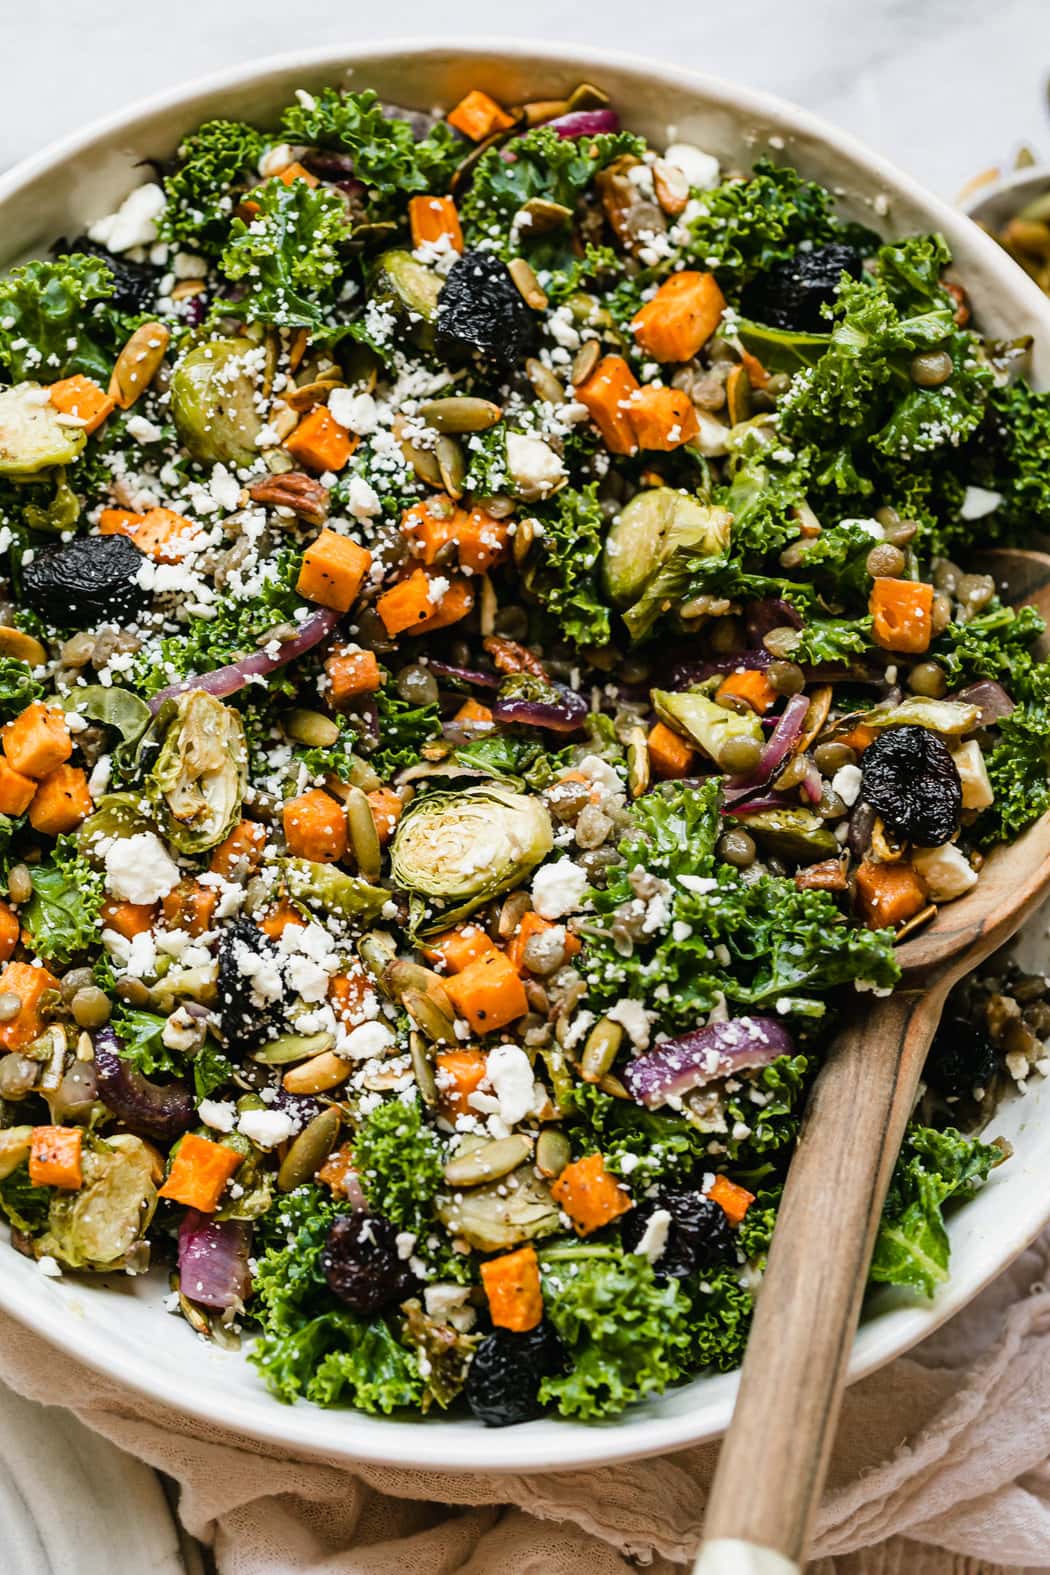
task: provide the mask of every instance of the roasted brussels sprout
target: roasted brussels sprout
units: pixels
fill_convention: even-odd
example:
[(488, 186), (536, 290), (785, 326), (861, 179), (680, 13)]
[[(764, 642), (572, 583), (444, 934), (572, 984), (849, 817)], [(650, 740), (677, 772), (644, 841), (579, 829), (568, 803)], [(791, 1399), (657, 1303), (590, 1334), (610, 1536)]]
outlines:
[(686, 691), (681, 693), (653, 690), (652, 699), (658, 717), (669, 726), (684, 734), (714, 760), (720, 762), (722, 752), (729, 740), (745, 738), (761, 744), (763, 735), (760, 719), (753, 713), (737, 713), (724, 708), (702, 694)]
[(316, 904), (323, 913), (338, 913), (347, 919), (369, 921), (377, 917), (390, 900), (390, 893), (381, 887), (329, 865), (298, 858), (289, 858), (282, 863), (290, 894), (296, 899), (309, 905)]
[(104, 1141), (98, 1138), (86, 1141), (82, 1152), (83, 1185), (76, 1192), (54, 1192), (45, 1232), (32, 1243), (36, 1257), (51, 1256), (69, 1268), (105, 1271), (121, 1267), (130, 1249), (148, 1228), (156, 1206), (157, 1195), (151, 1176), (153, 1159), (141, 1139), (130, 1134), (117, 1134)]
[(432, 324), (436, 316), (442, 285), (441, 277), (416, 259), (408, 250), (393, 249), (382, 253), (376, 262), (375, 291), (378, 298), (388, 301), (400, 315), (407, 315), (410, 321)]
[(551, 1234), (559, 1229), (559, 1212), (544, 1181), (537, 1177), (531, 1165), (526, 1164), (506, 1176), (486, 1184), (438, 1197), (435, 1206), (435, 1213), (452, 1235), (461, 1238), (481, 1252), (496, 1252), (512, 1248), (523, 1242)]
[(150, 777), (149, 792), (160, 813), (164, 834), (175, 847), (186, 853), (200, 853), (220, 842), (238, 820), (247, 780), (247, 750), (241, 718), (234, 710), (203, 691), (197, 689), (179, 697)]
[(699, 554), (720, 552), (728, 544), (730, 517), (724, 509), (710, 506), (672, 488), (661, 487), (638, 492), (617, 516), (605, 540), (602, 562), (603, 579), (610, 598), (621, 608), (633, 604), (662, 563), (678, 548), (691, 548)]
[(257, 407), (258, 383), (249, 358), (258, 348), (247, 338), (212, 340), (190, 351), (178, 364), (171, 378), (170, 399), (172, 415), (180, 440), (193, 458), (203, 464), (223, 463), (240, 467), (248, 465), (258, 456), (256, 442), (263, 425)]
[(791, 809), (767, 810), (747, 816), (743, 823), (747, 830), (766, 851), (798, 865), (808, 865), (834, 857), (840, 849), (833, 830), (824, 823), (817, 814), (808, 809)]
[(139, 582), (144, 558), (130, 540), (123, 535), (78, 537), (68, 543), (39, 550), (31, 561), (22, 565), (22, 589), (25, 602), (46, 620), (61, 627), (88, 628), (100, 622), (124, 622), (132, 619), (146, 604), (150, 595)]
[(553, 833), (549, 813), (539, 798), (519, 794), (496, 784), (483, 784), (458, 792), (435, 792), (415, 801), (402, 819), (391, 848), (392, 875), (398, 885), (444, 906), (438, 928), (456, 922), (485, 902), (522, 881), (553, 848)]
[(30, 383), (24, 383), (0, 392), (0, 475), (28, 476), (50, 467), (68, 464), (76, 458), (85, 446), (86, 436), (82, 429), (64, 424), (60, 419), (58, 411), (49, 402), (46, 390)]

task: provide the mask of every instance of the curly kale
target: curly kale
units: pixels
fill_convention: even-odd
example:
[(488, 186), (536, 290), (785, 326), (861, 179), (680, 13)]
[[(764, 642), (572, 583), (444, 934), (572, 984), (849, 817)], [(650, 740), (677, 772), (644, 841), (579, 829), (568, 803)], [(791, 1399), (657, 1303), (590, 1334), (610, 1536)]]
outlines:
[[(345, 272), (340, 250), (352, 230), (341, 194), (322, 187), (311, 189), (304, 180), (295, 180), (289, 185), (269, 180), (252, 196), (258, 210), (249, 220), (234, 218), (220, 262), (221, 271), (231, 281), (244, 281), (246, 293), (234, 304), (239, 317), (283, 327), (304, 327), (323, 337), (331, 316)], [(234, 303), (224, 302), (216, 310), (228, 310)]]
[(949, 1244), (942, 1211), (948, 1200), (963, 1201), (973, 1196), (992, 1168), (1004, 1159), (1003, 1149), (950, 1128), (939, 1131), (928, 1127), (912, 1126), (907, 1133), (889, 1189), (869, 1275), (873, 1281), (916, 1286), (929, 1296), (948, 1278)]
[[(1032, 530), (1050, 532), (1050, 479), (1045, 458), (1050, 449), (1050, 392), (1036, 392), (1025, 382), (1019, 381), (993, 391), (989, 399), (987, 417), (971, 448), (972, 463), (967, 479), (1000, 494), (1001, 500), (993, 514), (981, 519), (976, 527), (983, 543), (993, 537), (1019, 539)], [(975, 528), (973, 522), (963, 522), (959, 533), (973, 539)]]
[(31, 260), (0, 279), (0, 366), (12, 383), (28, 380), (46, 383), (75, 374), (86, 375), (107, 387), (116, 355), (136, 320), (113, 307), (114, 282), (112, 272), (100, 258), (72, 253), (49, 260)]
[(159, 223), (161, 237), (174, 243), (189, 245), (209, 255), (218, 255), (226, 243), (238, 192), (258, 181), (257, 164), (268, 142), (265, 136), (253, 127), (241, 122), (214, 120), (206, 122), (179, 145), (176, 168), (163, 179), (166, 207)]
[(930, 653), (943, 668), (950, 684), (955, 687), (981, 679), (1001, 681), (1009, 687), (1021, 676), (1031, 673), (1033, 661), (1029, 648), (1045, 629), (1044, 621), (1034, 607), (1026, 606), (1016, 609), (997, 602), (967, 621), (950, 623), (931, 646)]
[(426, 1122), (420, 1100), (407, 1104), (396, 1098), (379, 1105), (363, 1121), (354, 1139), (354, 1159), (370, 1208), (403, 1229), (419, 1233), (430, 1219), (432, 1202), (442, 1183), (443, 1147), (438, 1137)]
[(372, 210), (390, 205), (388, 200), (402, 194), (446, 191), (453, 173), (464, 156), (464, 144), (445, 122), (437, 122), (425, 137), (416, 142), (411, 124), (402, 118), (386, 115), (374, 90), (355, 93), (326, 88), (303, 103), (292, 104), (282, 113), (281, 130), (288, 141), (352, 154), (354, 176), (372, 190)]
[(63, 836), (56, 841), (48, 856), (33, 868), (33, 895), (21, 912), (21, 921), (29, 936), (32, 949), (50, 964), (67, 964), (75, 955), (96, 944), (101, 924), (100, 913), (105, 893), (103, 875), (86, 864), (73, 838)]
[(438, 708), (435, 704), (416, 705), (403, 699), (388, 681), (375, 695), (379, 730), (379, 744), (369, 757), (369, 762), (384, 781), (396, 772), (419, 761), (422, 746), (437, 736), (440, 730)]
[(543, 528), (525, 573), (530, 588), (541, 600), (560, 637), (581, 645), (606, 645), (610, 639), (610, 613), (601, 596), (597, 571), (604, 533), (604, 521), (597, 495), (596, 482), (582, 489), (564, 488), (549, 505), (538, 505), (534, 511)]
[(34, 701), (40, 698), (43, 692), (42, 686), (33, 678), (32, 671), (27, 663), (10, 657), (1, 657), (0, 662), (0, 721), (7, 721), (17, 715)]

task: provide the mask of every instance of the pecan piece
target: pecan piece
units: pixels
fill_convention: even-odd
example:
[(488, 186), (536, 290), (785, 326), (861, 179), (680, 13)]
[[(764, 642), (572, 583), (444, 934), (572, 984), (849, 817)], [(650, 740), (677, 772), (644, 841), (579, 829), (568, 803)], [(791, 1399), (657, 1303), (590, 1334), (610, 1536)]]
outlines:
[(329, 515), (329, 492), (322, 483), (302, 472), (290, 471), (265, 477), (251, 484), (247, 490), (253, 502), (270, 507), (289, 509), (310, 525), (322, 525)]
[(796, 887), (801, 890), (813, 889), (836, 892), (846, 890), (848, 883), (843, 863), (839, 859), (833, 858), (812, 865), (796, 874), (794, 880)]
[(546, 671), (541, 661), (525, 647), (518, 642), (499, 636), (489, 636), (483, 642), (483, 648), (490, 656), (497, 671), (506, 674), (511, 674), (524, 672), (542, 679), (547, 677)]

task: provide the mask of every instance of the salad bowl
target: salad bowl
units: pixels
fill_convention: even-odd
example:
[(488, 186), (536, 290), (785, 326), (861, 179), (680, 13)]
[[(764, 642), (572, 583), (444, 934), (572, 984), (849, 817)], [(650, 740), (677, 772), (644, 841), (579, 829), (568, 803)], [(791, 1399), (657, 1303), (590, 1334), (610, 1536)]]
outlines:
[[(664, 66), (588, 51), (565, 52), (528, 45), (442, 42), (374, 44), (359, 50), (295, 55), (251, 65), (196, 83), (121, 113), (41, 153), (0, 179), (5, 266), (44, 249), (58, 236), (75, 234), (115, 207), (142, 178), (141, 164), (168, 157), (186, 132), (214, 116), (264, 121), (299, 90), (316, 91), (326, 85), (374, 88), (382, 98), (415, 105), (449, 104), (481, 86), (502, 102), (567, 92), (582, 79), (600, 83), (625, 122), (658, 144), (681, 138), (736, 166), (765, 155), (834, 190), (844, 216), (871, 224), (890, 238), (918, 230), (943, 232), (985, 333), (1005, 339), (1034, 336), (1030, 375), (1036, 387), (1050, 386), (1050, 303), (980, 229), (880, 159), (802, 110), (734, 85)], [(197, 1341), (187, 1324), (165, 1315), (162, 1276), (100, 1278), (92, 1283), (48, 1276), (24, 1257), (3, 1250), (0, 1306), (64, 1352), (161, 1405), (286, 1450), (343, 1464), (366, 1460), (409, 1467), (469, 1471), (564, 1470), (659, 1453), (718, 1436), (732, 1415), (736, 1375), (705, 1376), (631, 1409), (614, 1423), (598, 1426), (544, 1419), (495, 1433), (466, 1418), (380, 1419), (349, 1411), (277, 1405), (242, 1355)], [(1050, 1200), (1041, 1182), (1050, 1168), (1050, 1082), (1037, 1077), (1025, 1098), (1009, 1097), (989, 1129), (1012, 1144), (1013, 1157), (951, 1222), (952, 1277), (930, 1304), (888, 1289), (870, 1296), (849, 1371), (853, 1381), (907, 1350), (973, 1297), (1050, 1220)], [(1031, 922), (1023, 942), (1038, 964), (1045, 921)]]

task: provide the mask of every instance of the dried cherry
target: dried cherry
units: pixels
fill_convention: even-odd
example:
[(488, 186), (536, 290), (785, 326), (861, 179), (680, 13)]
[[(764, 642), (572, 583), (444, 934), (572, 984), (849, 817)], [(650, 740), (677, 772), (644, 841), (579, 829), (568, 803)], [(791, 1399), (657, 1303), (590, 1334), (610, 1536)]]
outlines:
[(742, 292), (741, 309), (744, 316), (754, 321), (781, 329), (809, 332), (829, 332), (830, 325), (823, 308), (834, 304), (843, 272), (856, 280), (862, 273), (862, 258), (851, 245), (835, 242), (798, 251), (791, 257), (777, 262), (751, 280)]
[(949, 841), (959, 826), (962, 804), (961, 783), (958, 770), (946, 743), (932, 731), (916, 724), (884, 729), (866, 749), (862, 759), (862, 795), (897, 837), (924, 847), (939, 846)]

